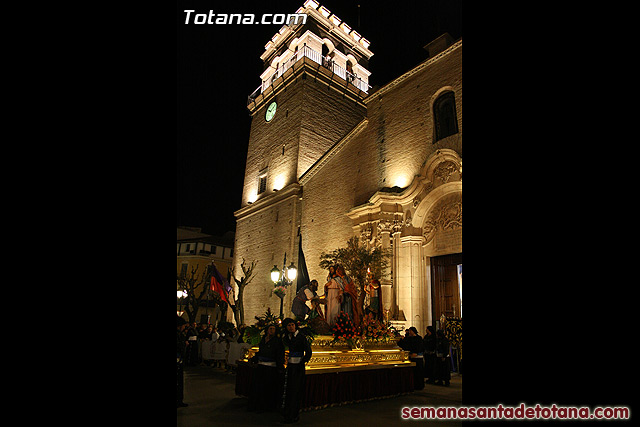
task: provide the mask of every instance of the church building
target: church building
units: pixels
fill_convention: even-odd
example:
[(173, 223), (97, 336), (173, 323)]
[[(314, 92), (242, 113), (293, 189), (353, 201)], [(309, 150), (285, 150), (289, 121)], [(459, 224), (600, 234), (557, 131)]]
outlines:
[[(265, 46), (260, 86), (248, 97), (247, 107), (252, 117), (241, 206), (235, 213), (237, 219), (233, 265), (238, 273), (242, 262), (257, 261), (252, 282), (244, 290), (245, 323), (250, 324), (269, 307), (277, 313), (281, 301), (274, 293), (269, 271), (275, 266), (281, 267), (286, 253), (287, 262), (297, 264), (300, 238), (310, 279), (317, 279), (321, 295), (328, 272), (319, 268), (320, 254), (345, 246), (350, 236), (359, 236), (366, 245), (391, 249), (392, 256), (387, 276), (381, 278), (383, 308), (399, 327), (415, 326), (423, 335), (427, 325), (436, 325), (441, 316), (462, 318), (462, 40), (453, 40), (446, 33), (427, 45), (428, 59), (375, 91), (369, 84), (370, 42), (326, 8), (310, 0), (295, 12), (307, 14), (306, 21), (283, 26)], [(295, 282), (284, 299), (284, 315), (288, 317), (295, 291)]]

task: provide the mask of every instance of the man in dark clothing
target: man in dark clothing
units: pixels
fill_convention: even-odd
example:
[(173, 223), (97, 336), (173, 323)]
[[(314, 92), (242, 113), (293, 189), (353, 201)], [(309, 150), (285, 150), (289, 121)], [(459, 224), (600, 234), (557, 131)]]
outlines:
[(185, 362), (186, 366), (193, 366), (197, 365), (198, 351), (197, 339), (198, 339), (197, 323), (194, 322), (186, 328), (187, 343), (185, 357)]
[(449, 346), (449, 341), (442, 330), (438, 330), (437, 333), (436, 356), (435, 371), (435, 385), (442, 385), (443, 380), (445, 386), (449, 386), (450, 382), (450, 369)]
[(309, 284), (304, 286), (299, 290), (294, 298), (291, 310), (298, 319), (303, 320), (306, 316), (311, 310), (306, 304), (307, 301), (310, 301), (317, 297), (318, 282), (316, 280), (312, 280)]
[(276, 326), (272, 324), (267, 326), (265, 333), (259, 344), (259, 350), (253, 361), (257, 363), (254, 372), (252, 380), (251, 393), (249, 397), (249, 410), (255, 410), (259, 412), (276, 409), (279, 402), (279, 396), (281, 396), (279, 384), (279, 373), (284, 373), (284, 346), (281, 339), (276, 336)]
[(426, 333), (423, 339), (425, 349), (424, 356), (424, 376), (426, 379), (426, 383), (433, 384), (435, 380), (434, 371), (435, 367), (436, 349), (436, 341), (435, 332), (433, 326), (428, 326)]
[(285, 329), (284, 344), (289, 347), (289, 352), (284, 384), (283, 411), (285, 419), (284, 423), (292, 423), (299, 420), (299, 413), (305, 382), (305, 364), (310, 360), (312, 353), (310, 345), (305, 335), (296, 329), (296, 325), (293, 319), (288, 318), (283, 321), (283, 325)]
[(183, 364), (186, 348), (186, 337), (184, 332), (186, 321), (177, 315), (177, 407), (185, 407), (189, 405), (183, 402), (184, 383), (183, 376)]
[(397, 343), (402, 349), (409, 352), (410, 361), (416, 363), (413, 369), (414, 377), (414, 390), (420, 390), (424, 389), (424, 368), (423, 363), (424, 345), (422, 337), (418, 335), (416, 327), (412, 327), (406, 330), (405, 338), (404, 338)]

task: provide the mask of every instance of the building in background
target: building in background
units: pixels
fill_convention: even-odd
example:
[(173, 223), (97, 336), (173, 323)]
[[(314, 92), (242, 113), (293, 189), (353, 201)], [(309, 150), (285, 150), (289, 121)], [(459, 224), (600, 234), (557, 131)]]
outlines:
[[(221, 274), (228, 279), (230, 278), (228, 272), (232, 264), (233, 256), (234, 232), (228, 232), (221, 236), (214, 236), (200, 232), (202, 228), (194, 227), (177, 227), (177, 276), (190, 275), (192, 268), (197, 268), (198, 278), (207, 270), (208, 266), (213, 263)], [(220, 317), (220, 309), (212, 301), (203, 303), (196, 316), (199, 322), (203, 320), (203, 315), (211, 316), (208, 320), (212, 323), (217, 323)]]
[[(248, 97), (248, 108), (252, 119), (241, 207), (236, 213), (235, 257), (233, 263), (239, 272), (241, 261), (258, 261), (253, 282), (244, 290), (245, 319), (262, 314), (269, 306), (274, 312), (279, 305), (269, 273), (275, 264), (280, 267), (285, 253), (289, 262), (297, 263), (298, 242), (301, 237), (310, 279), (318, 279), (321, 294), (328, 273), (318, 267), (320, 254), (344, 246), (350, 237), (357, 235), (371, 247), (390, 248), (393, 254), (388, 274), (381, 278), (383, 307), (398, 324), (417, 327), (423, 334), (427, 325), (435, 325), (441, 316), (460, 317), (461, 309), (462, 223), (462, 40), (453, 40), (446, 33), (425, 46), (425, 61), (375, 91), (368, 84), (368, 62), (372, 55), (369, 42), (334, 14), (313, 0), (307, 0), (297, 13), (307, 13), (306, 23), (284, 25), (267, 43), (263, 54), (264, 68), (260, 86)], [(290, 290), (285, 298), (285, 316), (289, 315), (294, 292)]]

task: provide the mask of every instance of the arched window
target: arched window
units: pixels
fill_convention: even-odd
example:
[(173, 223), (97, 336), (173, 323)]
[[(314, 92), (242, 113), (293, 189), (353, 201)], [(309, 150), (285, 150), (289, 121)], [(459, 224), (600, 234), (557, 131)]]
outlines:
[(433, 107), (434, 117), (435, 137), (434, 142), (454, 134), (458, 133), (457, 117), (455, 103), (455, 97), (454, 92), (448, 91), (439, 96), (434, 103)]
[(325, 45), (324, 42), (322, 46), (322, 51), (321, 53), (323, 57), (326, 57), (328, 55), (329, 51), (329, 48), (326, 43)]
[(321, 53), (322, 59), (322, 65), (328, 68), (329, 68), (330, 64), (328, 57), (329, 52), (329, 48), (326, 43), (322, 45), (322, 49)]

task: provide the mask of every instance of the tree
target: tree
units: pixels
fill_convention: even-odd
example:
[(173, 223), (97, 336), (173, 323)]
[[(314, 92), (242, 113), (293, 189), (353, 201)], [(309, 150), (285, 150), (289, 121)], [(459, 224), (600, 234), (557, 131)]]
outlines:
[(196, 321), (197, 312), (200, 305), (208, 293), (210, 287), (205, 285), (210, 279), (210, 273), (207, 268), (200, 276), (198, 273), (199, 266), (196, 264), (194, 268), (192, 265), (190, 274), (180, 275), (177, 276), (178, 288), (182, 290), (186, 291), (187, 295), (184, 299), (185, 311), (187, 314), (189, 319), (189, 323)]
[(389, 260), (391, 253), (390, 249), (385, 250), (381, 248), (368, 249), (366, 245), (361, 245), (359, 237), (355, 236), (348, 240), (346, 248), (339, 248), (334, 250), (329, 253), (321, 252), (319, 266), (324, 269), (328, 269), (330, 265), (340, 264), (344, 267), (347, 274), (354, 282), (358, 291), (358, 297), (357, 304), (363, 313), (364, 298), (365, 298), (364, 286), (367, 280), (367, 275), (369, 268), (374, 278), (381, 278), (385, 270), (389, 265)]
[(253, 276), (253, 271), (258, 260), (252, 261), (251, 265), (247, 268), (245, 258), (242, 259), (241, 267), (243, 275), (240, 280), (236, 278), (234, 268), (230, 269), (231, 276), (237, 285), (238, 287), (238, 292), (235, 306), (234, 317), (238, 327), (244, 323), (244, 318), (243, 295), (244, 289), (251, 281), (256, 276)]

